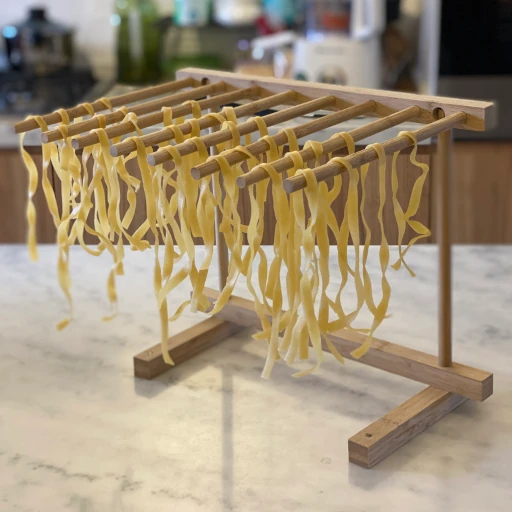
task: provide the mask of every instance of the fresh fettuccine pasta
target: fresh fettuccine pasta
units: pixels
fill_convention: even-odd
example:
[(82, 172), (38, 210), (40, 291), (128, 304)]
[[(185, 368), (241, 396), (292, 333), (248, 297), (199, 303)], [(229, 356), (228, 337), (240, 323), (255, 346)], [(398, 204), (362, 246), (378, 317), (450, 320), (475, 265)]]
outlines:
[[(84, 103), (83, 108), (98, 121), (98, 143), (84, 149), (81, 159), (74, 151), (68, 134), (69, 118), (65, 110), (60, 110), (61, 123), (57, 127), (62, 136), (60, 142), (43, 144), (42, 188), (57, 231), (59, 283), (69, 306), (69, 315), (57, 325), (59, 329), (66, 328), (73, 316), (69, 259), (71, 244), (78, 243), (89, 255), (98, 256), (106, 251), (113, 262), (107, 278), (107, 295), (111, 309), (105, 320), (113, 319), (118, 309), (116, 278), (124, 274), (125, 243), (134, 251), (149, 250), (154, 239), (153, 282), (160, 323), (162, 353), (167, 364), (173, 364), (168, 349), (169, 325), (187, 310), (215, 315), (225, 307), (239, 282), (245, 282), (262, 327), (253, 338), (266, 341), (268, 349), (262, 377), (269, 378), (278, 359), (291, 365), (300, 360), (314, 359), (313, 363), (293, 375), (302, 377), (314, 372), (324, 360), (324, 347), (342, 364), (343, 358), (331, 340), (332, 334), (344, 328), (366, 334), (366, 341), (351, 356), (362, 357), (371, 347), (373, 336), (388, 314), (391, 292), (388, 277), (390, 250), (384, 227), (384, 208), (388, 200), (386, 155), (380, 143), (371, 145), (378, 157), (378, 171), (371, 177), (369, 164), (357, 170), (346, 157), (328, 157), (339, 164), (341, 172), (331, 182), (317, 181), (314, 170), (324, 155), (323, 143), (311, 141), (306, 143), (316, 157), (310, 163), (302, 159), (295, 129), (284, 129), (293, 167), (285, 174), (278, 173), (272, 164), (283, 156), (283, 150), (268, 133), (264, 117), (254, 117), (260, 140), (266, 142), (267, 151), (255, 157), (247, 148), (251, 142), (251, 134), (241, 137), (234, 108), (226, 107), (219, 113), (203, 114), (198, 101), (188, 101), (192, 117), (174, 119), (172, 107), (162, 107), (163, 123), (173, 141), (159, 144), (170, 156), (174, 166), (148, 165), (147, 158), (154, 148), (145, 146), (137, 116), (124, 107), (117, 109), (124, 114), (122, 122), (132, 123), (134, 135), (128, 135), (137, 149), (127, 156), (111, 157), (110, 144), (121, 142), (121, 136), (110, 141), (104, 115), (95, 113), (90, 105)], [(391, 200), (398, 229), (399, 258), (392, 266), (396, 271), (403, 265), (412, 273), (404, 258), (414, 242), (431, 234), (427, 227), (415, 220), (429, 167), (417, 161), (417, 142), (413, 132), (400, 132), (412, 141), (411, 163), (421, 171), (405, 210), (398, 201), (397, 154), (393, 155), (391, 170)], [(223, 219), (218, 227), (229, 252), (227, 281), (213, 307), (204, 292), (213, 259), (216, 240), (215, 212), (218, 207)], [(369, 216), (367, 183), (370, 178), (378, 181), (378, 208), (376, 219), (380, 233), (380, 287), (372, 281), (369, 270), (369, 249), (372, 239)], [(22, 155), (29, 174), (27, 217), (29, 225), (28, 246), (31, 259), (37, 259), (34, 197), (38, 184), (38, 170), (22, 143)], [(268, 178), (248, 187), (250, 213), (247, 225), (243, 224), (239, 209), (240, 199), (236, 178), (257, 167), (265, 170)], [(218, 144), (215, 157), (210, 155), (201, 135), (202, 120), (213, 119), (230, 135), (229, 141)], [(261, 245), (266, 230), (265, 211), (268, 194), (272, 197), (275, 225), (272, 249), (266, 252)], [(304, 191), (289, 195), (283, 190), (283, 179), (301, 174), (308, 184)], [(191, 169), (211, 159), (217, 161), (220, 171), (197, 180), (192, 177)], [(191, 296), (170, 312), (168, 298), (184, 282), (191, 288)], [(355, 152), (355, 143), (350, 133), (340, 132), (334, 136), (342, 141), (349, 155)], [(335, 208), (335, 200), (345, 188), (348, 196), (340, 221)], [(51, 164), (60, 183), (60, 198), (55, 194), (49, 174)], [(145, 213), (141, 222), (135, 226), (138, 198), (144, 200)], [(140, 172), (140, 180), (130, 174), (126, 164), (136, 158)], [(197, 151), (183, 156), (177, 146), (186, 141), (194, 145)], [(402, 244), (408, 226), (416, 236), (402, 250)], [(372, 319), (365, 325), (356, 325), (365, 307)], [(230, 154), (241, 154), (245, 162), (230, 165)], [(343, 292), (353, 286), (355, 299), (349, 304)], [(49, 130), (42, 117), (34, 117), (42, 131)], [(86, 235), (97, 241), (94, 247), (86, 243)], [(332, 291), (333, 277), (341, 283)], [(197, 242), (204, 246), (204, 251), (197, 251)], [(377, 287), (381, 292), (380, 300), (375, 297)], [(336, 241), (331, 253), (330, 237)]]

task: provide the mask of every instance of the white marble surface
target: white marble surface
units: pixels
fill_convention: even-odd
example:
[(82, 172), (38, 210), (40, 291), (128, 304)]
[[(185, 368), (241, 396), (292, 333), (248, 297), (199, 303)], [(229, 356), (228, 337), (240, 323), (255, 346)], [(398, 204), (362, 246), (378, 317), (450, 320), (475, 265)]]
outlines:
[[(0, 511), (209, 511), (301, 511), (335, 512), (399, 510), (409, 511), (511, 511), (512, 499), (512, 247), (455, 247), (455, 360), (495, 372), (495, 394), (485, 403), (467, 403), (375, 468), (368, 471), (347, 463), (347, 438), (422, 389), (423, 385), (350, 361), (341, 368), (330, 356), (317, 374), (298, 381), (290, 377), (293, 370), (278, 364), (270, 382), (260, 378), (266, 348), (244, 332), (150, 382), (133, 379), (131, 357), (157, 341), (157, 317), (151, 287), (152, 254), (127, 254), (126, 275), (120, 282), (121, 312), (117, 320), (105, 324), (99, 320), (106, 310), (104, 282), (109, 266), (108, 258), (95, 259), (74, 250), (72, 256), (77, 319), (65, 332), (57, 333), (54, 326), (66, 310), (55, 280), (55, 247), (41, 247), (41, 262), (29, 265), (25, 247), (0, 247)], [(419, 276), (413, 281), (405, 273), (393, 274), (392, 317), (380, 328), (379, 337), (427, 351), (436, 351), (436, 247), (427, 246), (411, 249), (409, 260)], [(172, 327), (175, 332), (199, 320), (188, 313)], [(185, 286), (172, 296), (175, 304), (188, 295)]]

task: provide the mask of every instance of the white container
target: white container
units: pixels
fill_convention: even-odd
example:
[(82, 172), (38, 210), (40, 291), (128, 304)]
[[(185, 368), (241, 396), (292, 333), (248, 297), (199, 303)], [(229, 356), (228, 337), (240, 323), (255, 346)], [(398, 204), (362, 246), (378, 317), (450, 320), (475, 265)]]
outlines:
[(207, 25), (209, 23), (210, 9), (211, 4), (210, 0), (175, 0), (174, 13), (174, 21), (176, 25), (184, 27), (198, 27)]
[(217, 23), (224, 26), (245, 26), (253, 24), (262, 14), (262, 10), (260, 0), (214, 0), (214, 18)]
[(310, 41), (304, 38), (298, 38), (295, 44), (295, 49), (293, 71), (293, 78), (317, 82), (368, 88), (379, 88), (381, 84), (381, 46), (379, 37), (372, 37), (365, 39), (353, 39), (349, 37), (337, 36), (330, 36), (318, 41)]

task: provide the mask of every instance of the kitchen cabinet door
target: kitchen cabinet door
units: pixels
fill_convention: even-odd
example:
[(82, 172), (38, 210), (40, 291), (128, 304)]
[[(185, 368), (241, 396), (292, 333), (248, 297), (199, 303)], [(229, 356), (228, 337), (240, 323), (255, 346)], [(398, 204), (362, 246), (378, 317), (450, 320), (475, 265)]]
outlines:
[[(0, 219), (0, 243), (26, 243), (27, 229), (26, 213), (28, 176), (18, 149), (0, 149)], [(56, 237), (56, 231), (53, 221), (46, 205), (46, 201), (39, 181), (39, 186), (34, 198), (37, 214), (37, 238), (39, 243), (55, 243)], [(36, 164), (40, 169), (41, 163), (41, 155), (33, 155)], [(49, 175), (53, 182), (53, 170)]]
[(512, 243), (512, 143), (507, 141), (456, 141), (454, 145), (452, 209), (453, 213), (453, 243), (482, 244), (499, 244)]

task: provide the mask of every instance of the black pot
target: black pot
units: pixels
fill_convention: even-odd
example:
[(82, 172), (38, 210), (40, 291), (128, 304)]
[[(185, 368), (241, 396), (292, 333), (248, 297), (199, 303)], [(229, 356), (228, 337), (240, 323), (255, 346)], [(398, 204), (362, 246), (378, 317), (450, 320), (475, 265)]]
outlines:
[(2, 31), (6, 47), (8, 60), (12, 69), (40, 76), (48, 74), (71, 66), (73, 58), (73, 29), (47, 20), (45, 9), (41, 8), (34, 8), (29, 10), (29, 15), (28, 19), (18, 24), (5, 26)]

